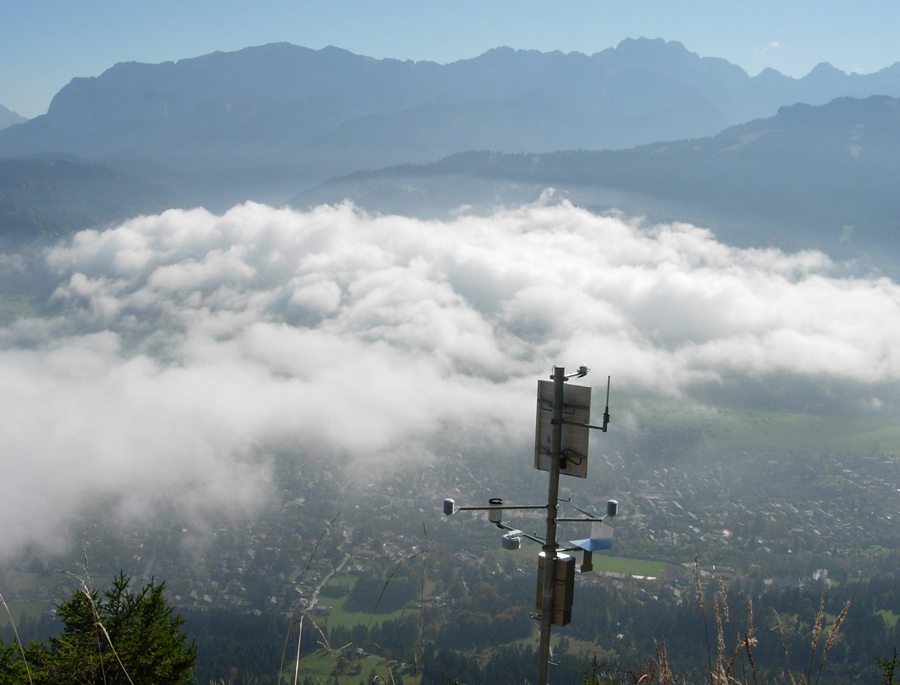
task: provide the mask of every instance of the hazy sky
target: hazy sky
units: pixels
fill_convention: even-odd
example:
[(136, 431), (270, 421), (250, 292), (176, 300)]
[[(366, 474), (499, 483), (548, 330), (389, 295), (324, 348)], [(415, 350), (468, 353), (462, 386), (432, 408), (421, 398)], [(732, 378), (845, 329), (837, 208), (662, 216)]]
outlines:
[(53, 95), (74, 76), (95, 76), (119, 61), (161, 62), (283, 40), (314, 49), (332, 45), (370, 56), (446, 62), (475, 56), (495, 46), (594, 53), (630, 37), (660, 37), (681, 42), (700, 55), (724, 57), (755, 74), (768, 65), (792, 76), (802, 76), (823, 60), (847, 71), (871, 72), (900, 60), (900, 43), (895, 36), (900, 23), (900, 3), (890, 0), (860, 0), (856, 1), (813, 0), (739, 2), (735, 0), (539, 0), (455, 0), (451, 3), (415, 0), (258, 0), (252, 3), (245, 0), (0, 0), (0, 103), (29, 117), (44, 113)]

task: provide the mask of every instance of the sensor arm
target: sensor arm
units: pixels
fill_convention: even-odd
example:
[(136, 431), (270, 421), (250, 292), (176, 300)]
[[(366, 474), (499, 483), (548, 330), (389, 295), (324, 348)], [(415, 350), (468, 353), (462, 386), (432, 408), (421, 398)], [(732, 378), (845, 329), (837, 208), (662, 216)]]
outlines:
[(453, 499), (448, 498), (443, 501), (443, 513), (449, 516), (454, 514), (459, 511), (491, 511), (504, 510), (527, 509), (533, 510), (538, 509), (547, 509), (547, 505), (498, 505), (476, 506), (457, 506)]
[(502, 522), (495, 523), (499, 528), (512, 532), (516, 532), (520, 536), (542, 545), (545, 544), (545, 540), (536, 536), (528, 534), (524, 532), (519, 529), (514, 528)]

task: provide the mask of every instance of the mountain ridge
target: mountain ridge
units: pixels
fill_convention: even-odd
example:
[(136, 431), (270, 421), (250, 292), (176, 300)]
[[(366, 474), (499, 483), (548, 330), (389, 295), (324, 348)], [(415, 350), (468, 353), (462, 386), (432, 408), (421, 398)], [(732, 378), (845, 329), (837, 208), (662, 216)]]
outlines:
[(0, 160), (0, 248), (18, 248), (53, 241), (83, 229), (98, 228), (142, 214), (158, 213), (180, 205), (182, 199), (166, 188), (148, 183), (136, 177), (113, 171), (99, 165), (68, 157), (46, 155), (27, 158)]
[(28, 119), (11, 110), (0, 104), (0, 130), (4, 129), (10, 126), (28, 121)]
[(497, 207), (537, 201), (548, 186), (555, 188), (560, 196), (600, 211), (620, 210), (656, 221), (687, 221), (710, 227), (727, 243), (746, 247), (778, 247), (789, 250), (820, 249), (839, 259), (860, 259), (881, 269), (896, 270), (900, 201), (895, 192), (900, 183), (900, 99), (875, 95), (865, 99), (839, 98), (820, 106), (797, 104), (780, 108), (774, 117), (754, 120), (701, 139), (657, 142), (624, 150), (507, 154), (484, 152), (459, 153), (426, 165), (408, 165), (355, 173), (342, 179), (334, 179), (287, 201), (298, 208), (350, 199), (365, 211), (406, 214), (426, 218), (454, 216), (462, 205), (472, 205), (468, 211), (491, 212)]
[(219, 209), (249, 198), (276, 204), (301, 189), (361, 169), (434, 161), (456, 152), (473, 149), (547, 152), (563, 149), (623, 149), (654, 141), (709, 136), (729, 126), (776, 113), (778, 106), (801, 101), (819, 105), (841, 95), (900, 94), (900, 63), (866, 76), (818, 67), (799, 80), (769, 70), (753, 77), (725, 59), (699, 56), (677, 42), (632, 38), (592, 55), (497, 48), (470, 59), (449, 63), (369, 58), (335, 47), (313, 50), (281, 42), (157, 64), (118, 63), (97, 77), (72, 79), (54, 98), (47, 114), (0, 132), (0, 156), (14, 157), (46, 152), (70, 153), (172, 188), (192, 202)]

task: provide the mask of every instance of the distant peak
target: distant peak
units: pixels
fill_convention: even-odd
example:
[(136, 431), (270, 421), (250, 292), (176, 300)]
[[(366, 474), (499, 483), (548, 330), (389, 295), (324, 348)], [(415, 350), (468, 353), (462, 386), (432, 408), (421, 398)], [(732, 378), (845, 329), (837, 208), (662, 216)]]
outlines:
[(0, 129), (6, 128), (15, 124), (24, 123), (28, 118), (23, 117), (16, 112), (8, 109), (2, 105), (0, 105)]
[(769, 82), (789, 80), (796, 80), (791, 77), (786, 75), (779, 71), (771, 67), (766, 67), (753, 78), (759, 79), (763, 82)]
[(829, 76), (838, 75), (845, 76), (846, 73), (827, 62), (820, 62), (811, 70), (807, 76)]
[(681, 42), (675, 41), (667, 41), (661, 37), (655, 38), (639, 37), (637, 38), (627, 38), (621, 41), (616, 47), (617, 50), (647, 49), (651, 49), (655, 51), (662, 50), (668, 50), (688, 53), (689, 51)]

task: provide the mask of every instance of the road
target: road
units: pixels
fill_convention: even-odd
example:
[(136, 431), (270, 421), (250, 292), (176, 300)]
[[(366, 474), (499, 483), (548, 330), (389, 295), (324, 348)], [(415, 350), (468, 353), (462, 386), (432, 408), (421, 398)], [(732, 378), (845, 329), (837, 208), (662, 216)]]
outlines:
[(325, 586), (332, 576), (339, 572), (350, 558), (350, 553), (346, 553), (338, 566), (324, 577), (315, 590), (310, 601), (304, 610), (306, 612), (310, 612), (315, 608), (320, 591)]

